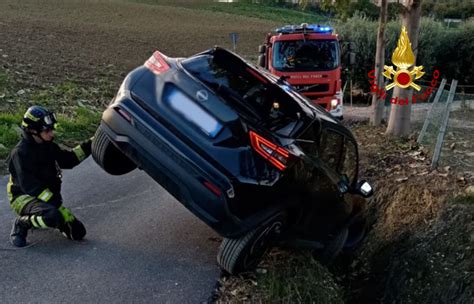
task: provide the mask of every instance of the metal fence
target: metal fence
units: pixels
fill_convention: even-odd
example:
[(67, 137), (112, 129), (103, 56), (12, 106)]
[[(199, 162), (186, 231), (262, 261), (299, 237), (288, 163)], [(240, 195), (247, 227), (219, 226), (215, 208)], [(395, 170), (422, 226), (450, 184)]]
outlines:
[(433, 158), (432, 167), (449, 166), (465, 172), (474, 177), (474, 94), (467, 94), (463, 93), (462, 88), (457, 87), (457, 81), (445, 84), (443, 91), (441, 83), (438, 91), (431, 96), (432, 101), (428, 106), (424, 123), (420, 130), (418, 142), (429, 150)]

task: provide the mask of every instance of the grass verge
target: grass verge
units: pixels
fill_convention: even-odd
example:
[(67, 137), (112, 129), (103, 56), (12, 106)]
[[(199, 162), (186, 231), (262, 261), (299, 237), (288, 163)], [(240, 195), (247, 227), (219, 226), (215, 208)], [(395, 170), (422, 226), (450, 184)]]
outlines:
[(19, 140), (21, 135), (20, 124), (24, 113), (31, 105), (40, 105), (56, 112), (58, 119), (58, 127), (56, 131), (57, 142), (71, 147), (92, 136), (100, 122), (101, 110), (111, 97), (113, 84), (106, 81), (99, 81), (96, 87), (84, 86), (70, 81), (41, 88), (26, 88), (22, 85), (11, 80), (7, 71), (0, 71), (0, 174), (6, 174), (5, 161), (11, 150)]
[(220, 287), (218, 291), (218, 303), (235, 303), (244, 302), (267, 303), (296, 303), (335, 304), (344, 303), (342, 288), (337, 284), (333, 275), (323, 266), (312, 258), (308, 252), (294, 251), (290, 251), (278, 249), (273, 249), (265, 258), (259, 266), (256, 272), (250, 273), (246, 273), (236, 277), (223, 277), (220, 281)]
[[(100, 121), (100, 113), (84, 108), (77, 108), (71, 114), (58, 116), (58, 127), (56, 130), (56, 137), (60, 143), (64, 143), (65, 145), (72, 146), (92, 136), (94, 133)], [(19, 126), (22, 118), (23, 112), (19, 112), (17, 113), (0, 113), (0, 145), (0, 159), (5, 160), (11, 150), (20, 139), (21, 131)]]
[(128, 0), (133, 2), (181, 7), (193, 9), (207, 10), (212, 11), (238, 15), (268, 20), (279, 22), (283, 24), (299, 24), (304, 22), (313, 23), (323, 22), (328, 20), (328, 18), (322, 15), (312, 12), (289, 8), (282, 7), (259, 3), (242, 2), (224, 3), (219, 2), (198, 0), (190, 1), (148, 0)]
[(356, 124), (350, 126), (359, 142), (361, 161), (361, 178), (367, 178), (374, 186), (375, 194), (370, 200), (368, 216), (371, 226), (366, 239), (354, 252), (341, 255), (328, 269), (312, 259), (310, 255), (300, 251), (288, 252), (275, 250), (265, 259), (256, 272), (236, 277), (222, 278), (218, 294), (218, 302), (293, 303), (443, 303), (472, 303), (474, 299), (474, 277), (472, 273), (474, 227), (473, 223), (474, 209), (473, 180), (463, 173), (453, 170), (448, 167), (432, 170), (426, 152), (414, 142), (415, 135), (410, 139), (386, 139), (383, 127), (373, 127), (366, 124)]
[(472, 193), (464, 193), (459, 195), (452, 199), (453, 200), (449, 203), (456, 204), (461, 204), (470, 205), (474, 205), (474, 193), (470, 192)]
[(286, 303), (294, 302), (301, 303), (321, 303), (329, 304), (344, 303), (342, 296), (342, 289), (336, 282), (333, 276), (328, 269), (312, 258), (308, 252), (289, 252), (277, 252), (269, 256), (269, 264), (273, 265), (268, 271), (267, 275), (262, 275), (260, 280), (261, 284), (260, 288), (268, 295), (267, 299), (269, 303), (283, 302)]

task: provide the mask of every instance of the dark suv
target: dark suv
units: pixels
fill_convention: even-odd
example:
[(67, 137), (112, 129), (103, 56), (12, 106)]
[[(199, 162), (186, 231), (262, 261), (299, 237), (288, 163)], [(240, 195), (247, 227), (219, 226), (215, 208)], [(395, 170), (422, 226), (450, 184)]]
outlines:
[(322, 258), (329, 258), (337, 254), (344, 245), (357, 243), (362, 237), (364, 229), (360, 223), (364, 204), (354, 196), (369, 197), (373, 191), (367, 182), (358, 182), (358, 154), (356, 141), (350, 132), (322, 108), (313, 104), (284, 81), (251, 64), (228, 50), (217, 47), (188, 58), (169, 58), (157, 51), (141, 66), (129, 73), (113, 101), (104, 112), (93, 143), (93, 157), (106, 172), (117, 175), (129, 172), (138, 166), (159, 183), (179, 201), (224, 238), (218, 254), (218, 264), (226, 271), (233, 274), (253, 268), (271, 244), (296, 244), (320, 249)]

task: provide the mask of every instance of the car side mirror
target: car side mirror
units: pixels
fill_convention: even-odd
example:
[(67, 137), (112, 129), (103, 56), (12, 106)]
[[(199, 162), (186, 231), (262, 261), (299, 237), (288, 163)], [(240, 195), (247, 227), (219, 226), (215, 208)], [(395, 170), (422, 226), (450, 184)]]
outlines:
[(259, 49), (258, 50), (260, 54), (265, 54), (266, 50), (266, 45), (259, 45)]
[(266, 58), (265, 54), (260, 54), (258, 57), (258, 63), (257, 61), (258, 66), (265, 68), (266, 66)]
[(339, 182), (337, 183), (337, 187), (339, 191), (341, 194), (345, 194), (345, 193), (349, 192), (350, 188), (349, 178), (344, 174), (341, 178)]
[(362, 196), (366, 198), (367, 198), (373, 195), (373, 188), (367, 181), (363, 180), (358, 182), (356, 191)]

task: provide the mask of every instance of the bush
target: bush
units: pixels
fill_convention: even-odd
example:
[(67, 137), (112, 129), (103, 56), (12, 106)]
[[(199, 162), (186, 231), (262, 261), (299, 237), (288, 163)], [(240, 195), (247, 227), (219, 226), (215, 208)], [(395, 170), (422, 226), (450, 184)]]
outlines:
[[(426, 73), (423, 79), (427, 82), (431, 80), (431, 76), (434, 70), (438, 69), (443, 77), (449, 79), (457, 79), (460, 85), (474, 84), (474, 56), (472, 50), (474, 46), (474, 21), (466, 21), (456, 28), (448, 28), (442, 23), (430, 18), (423, 18), (421, 21), (418, 45), (417, 65), (423, 65)], [(357, 45), (356, 64), (354, 68), (354, 79), (357, 86), (368, 92), (369, 86), (367, 73), (374, 68), (376, 47), (376, 39), (378, 27), (378, 23), (360, 15), (355, 15), (346, 21), (348, 22), (334, 24), (342, 39), (352, 41)], [(385, 65), (393, 65), (390, 59), (395, 48), (400, 34), (401, 26), (400, 21), (392, 21), (387, 24), (385, 35), (387, 40), (385, 59)]]
[(441, 41), (434, 55), (440, 69), (448, 79), (454, 78), (459, 80), (459, 84), (474, 84), (474, 55), (472, 50), (474, 49), (474, 20), (472, 20), (461, 24), (458, 28), (454, 28), (443, 31), (441, 35)]
[(369, 20), (368, 18), (359, 14), (357, 14), (343, 23), (338, 23), (334, 25), (336, 30), (344, 41), (353, 41), (356, 45), (356, 63), (354, 67), (353, 79), (356, 85), (367, 90), (369, 86), (367, 74), (374, 66), (374, 62), (376, 46), (377, 23)]

